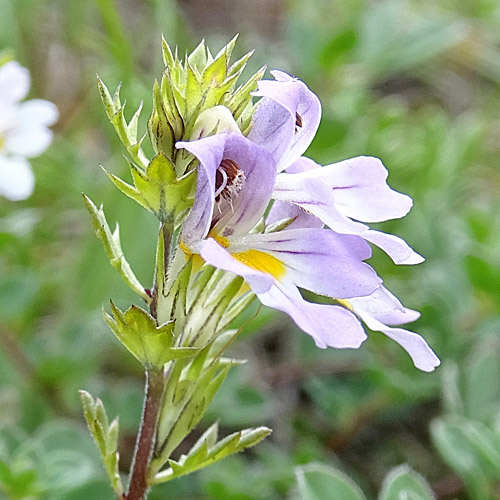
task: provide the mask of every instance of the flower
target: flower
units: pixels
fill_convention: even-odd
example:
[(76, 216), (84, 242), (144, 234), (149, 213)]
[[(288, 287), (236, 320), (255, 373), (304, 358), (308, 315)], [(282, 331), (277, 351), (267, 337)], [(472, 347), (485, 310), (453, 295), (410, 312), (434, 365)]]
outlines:
[[(388, 172), (378, 158), (360, 156), (322, 167), (309, 158), (302, 156), (314, 137), (320, 122), (321, 108), (319, 100), (304, 83), (282, 72), (272, 71), (275, 81), (261, 81), (254, 95), (262, 97), (253, 119), (253, 124), (249, 138), (272, 153), (278, 167), (278, 171), (273, 196), (274, 202), (267, 219), (268, 224), (288, 219), (294, 220), (288, 229), (300, 227), (321, 227), (325, 224), (337, 233), (357, 235), (383, 249), (396, 264), (416, 264), (425, 260), (402, 239), (394, 235), (370, 229), (364, 222), (379, 222), (402, 217), (412, 208), (412, 198), (391, 189), (386, 182)], [(419, 313), (407, 309), (384, 287), (380, 286), (375, 292), (366, 296), (337, 301), (371, 329), (385, 334), (397, 342), (408, 352), (417, 368), (430, 372), (441, 363), (423, 338), (417, 334), (400, 328), (392, 328), (386, 325), (399, 325), (413, 321), (419, 317)]]
[(328, 229), (309, 227), (266, 233), (251, 232), (265, 213), (273, 192), (276, 175), (275, 163), (269, 152), (237, 133), (224, 132), (200, 140), (178, 143), (176, 147), (186, 149), (200, 161), (194, 205), (183, 225), (181, 246), (187, 254), (199, 254), (208, 264), (243, 277), (263, 304), (286, 312), (301, 329), (312, 336), (317, 346), (323, 348), (330, 346), (339, 348), (358, 347), (367, 337), (358, 320), (342, 306), (307, 302), (301, 296), (298, 287), (310, 290), (318, 294), (344, 299), (369, 295), (379, 287), (381, 281), (372, 268), (363, 261), (371, 256), (369, 245), (357, 235), (342, 235)]
[(20, 102), (27, 95), (30, 84), (30, 76), (27, 69), (13, 61), (5, 64), (0, 68), (0, 195), (12, 200), (21, 200), (30, 196), (34, 187), (34, 176), (27, 158), (38, 156), (48, 147), (52, 140), (52, 132), (47, 127), (55, 123), (58, 117), (57, 109), (54, 104), (44, 100), (36, 99)]
[(272, 152), (279, 170), (273, 195), (274, 199), (295, 205), (312, 214), (336, 232), (347, 234), (355, 234), (383, 249), (396, 264), (417, 264), (424, 260), (420, 255), (413, 251), (405, 241), (397, 236), (370, 229), (364, 222), (379, 222), (402, 217), (408, 213), (412, 205), (412, 198), (392, 190), (386, 183), (388, 172), (379, 159), (361, 156), (322, 167), (312, 160), (302, 156), (314, 137), (320, 121), (321, 111), (319, 100), (304, 83), (282, 72), (273, 71), (276, 81), (259, 81), (259, 90), (253, 94), (262, 98), (253, 119), (253, 126), (248, 138)]
[[(408, 352), (416, 367), (424, 371), (431, 371), (441, 362), (422, 337), (414, 332), (393, 327), (415, 320), (419, 314), (406, 308), (382, 285), (382, 281), (364, 261), (372, 256), (369, 242), (381, 247), (397, 264), (416, 264), (424, 260), (399, 237), (370, 229), (364, 222), (377, 222), (405, 216), (412, 206), (412, 198), (392, 190), (386, 183), (387, 171), (378, 158), (358, 157), (323, 167), (302, 155), (314, 137), (320, 121), (321, 107), (319, 100), (303, 83), (281, 72), (272, 72), (276, 81), (261, 81), (256, 95), (262, 97), (253, 118), (252, 127), (247, 139), (240, 133), (226, 131), (194, 141), (177, 143), (177, 148), (184, 148), (200, 161), (194, 205), (183, 225), (181, 245), (186, 254), (199, 254), (208, 264), (243, 277), (263, 304), (287, 313), (303, 331), (311, 335), (318, 347), (356, 348), (367, 338), (361, 323), (392, 338)], [(303, 300), (299, 287), (335, 299), (338, 304), (317, 304)], [(263, 219), (272, 199), (274, 201), (263, 224), (257, 224)]]

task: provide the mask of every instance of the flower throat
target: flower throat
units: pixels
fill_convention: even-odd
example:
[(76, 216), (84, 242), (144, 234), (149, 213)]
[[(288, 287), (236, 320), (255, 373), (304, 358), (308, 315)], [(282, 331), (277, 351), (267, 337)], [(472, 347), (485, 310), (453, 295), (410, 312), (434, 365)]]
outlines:
[(219, 201), (221, 197), (227, 201), (231, 201), (235, 195), (241, 191), (245, 180), (245, 175), (236, 162), (230, 159), (223, 159), (216, 171), (215, 188), (216, 188), (215, 195), (216, 201)]

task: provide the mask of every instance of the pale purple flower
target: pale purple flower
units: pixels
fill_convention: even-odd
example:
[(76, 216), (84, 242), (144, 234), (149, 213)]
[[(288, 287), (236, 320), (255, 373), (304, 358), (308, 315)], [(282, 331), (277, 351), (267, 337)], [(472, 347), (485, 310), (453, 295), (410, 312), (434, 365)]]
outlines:
[(7, 63), (0, 67), (0, 195), (12, 200), (21, 200), (30, 196), (34, 187), (34, 178), (28, 158), (38, 156), (48, 147), (52, 140), (52, 132), (48, 127), (57, 121), (58, 113), (55, 105), (45, 100), (37, 99), (21, 102), (27, 95), (30, 85), (30, 76), (28, 70), (15, 61)]
[(273, 71), (276, 81), (261, 81), (256, 96), (262, 97), (254, 117), (249, 138), (272, 153), (280, 172), (277, 176), (273, 199), (293, 204), (314, 215), (333, 230), (340, 233), (357, 235), (383, 249), (396, 264), (417, 264), (424, 260), (420, 255), (413, 251), (405, 241), (397, 236), (370, 229), (364, 222), (379, 222), (402, 217), (411, 209), (412, 201), (410, 197), (392, 190), (386, 183), (388, 172), (379, 159), (371, 157), (357, 157), (322, 167), (310, 159), (302, 156), (313, 139), (319, 125), (321, 110), (319, 100), (304, 83), (281, 72)]
[[(394, 235), (370, 229), (364, 222), (379, 222), (402, 217), (412, 208), (412, 198), (391, 189), (386, 182), (388, 172), (379, 159), (371, 157), (357, 157), (322, 167), (309, 158), (302, 156), (314, 137), (320, 121), (321, 109), (318, 98), (310, 91), (304, 83), (281, 72), (272, 72), (276, 81), (261, 81), (256, 96), (262, 97), (253, 119), (253, 126), (248, 138), (270, 151), (279, 167), (273, 194), (274, 203), (267, 219), (268, 224), (295, 217), (294, 221), (286, 230), (298, 227), (321, 227), (325, 224), (337, 233), (357, 235), (383, 249), (396, 264), (416, 264), (425, 260), (402, 239)], [(340, 301), (352, 314), (364, 322), (370, 329), (382, 332), (400, 344), (410, 355), (416, 367), (425, 371), (432, 371), (440, 362), (423, 338), (418, 334), (399, 328), (392, 328), (386, 325), (401, 325), (415, 320), (419, 314), (406, 308), (381, 285), (375, 292), (369, 295)]]
[[(400, 344), (410, 355), (416, 367), (429, 372), (439, 365), (439, 360), (422, 337), (413, 332), (389, 326), (410, 322), (418, 317), (418, 313), (407, 309), (381, 284), (381, 280), (364, 261), (371, 257), (370, 242), (384, 249), (396, 263), (414, 264), (423, 261), (401, 238), (370, 229), (364, 222), (378, 222), (404, 216), (412, 206), (412, 198), (392, 190), (386, 183), (387, 171), (378, 158), (359, 157), (323, 167), (302, 155), (314, 137), (320, 121), (321, 107), (318, 98), (301, 82), (281, 72), (272, 72), (277, 81), (261, 81), (256, 95), (262, 97), (256, 112), (248, 139), (239, 133), (225, 132), (195, 141), (178, 143), (177, 147), (186, 149), (200, 161), (194, 205), (183, 226), (181, 245), (187, 253), (198, 253), (208, 264), (243, 277), (263, 304), (287, 313), (303, 331), (311, 335), (318, 347), (358, 347), (366, 338), (361, 321), (373, 330), (382, 332)], [(339, 305), (309, 303), (302, 298), (299, 287), (337, 300)], [(266, 218), (267, 228), (280, 221), (288, 222), (280, 232), (255, 231), (257, 223), (261, 221), (272, 198), (274, 202)]]
[(367, 337), (358, 319), (342, 306), (310, 303), (302, 298), (298, 287), (310, 290), (318, 294), (342, 299), (370, 295), (380, 286), (381, 281), (372, 268), (363, 262), (371, 256), (369, 245), (357, 235), (342, 235), (328, 229), (312, 227), (301, 227), (273, 233), (252, 233), (251, 231), (263, 216), (273, 192), (276, 175), (275, 163), (269, 152), (237, 133), (222, 133), (197, 141), (177, 143), (177, 147), (184, 148), (200, 160), (194, 206), (183, 225), (182, 246), (187, 252), (200, 254), (207, 263), (243, 277), (263, 304), (284, 311), (307, 333), (311, 335), (319, 347), (358, 347)]
[[(419, 334), (400, 328), (393, 328), (387, 325), (397, 326), (414, 321), (419, 317), (420, 313), (404, 307), (399, 300), (384, 287), (380, 285), (373, 293), (366, 296), (353, 297), (346, 300), (341, 300), (337, 297), (338, 302), (343, 305), (352, 317), (365, 323), (371, 330), (383, 333), (398, 343), (407, 351), (416, 367), (424, 371), (433, 371), (440, 363), (439, 359), (434, 353), (425, 340)], [(322, 224), (317, 218), (305, 212), (298, 206), (276, 201), (267, 218), (267, 223), (274, 223), (280, 220), (296, 217), (293, 223), (284, 230), (283, 234), (294, 227), (318, 227), (318, 221)]]

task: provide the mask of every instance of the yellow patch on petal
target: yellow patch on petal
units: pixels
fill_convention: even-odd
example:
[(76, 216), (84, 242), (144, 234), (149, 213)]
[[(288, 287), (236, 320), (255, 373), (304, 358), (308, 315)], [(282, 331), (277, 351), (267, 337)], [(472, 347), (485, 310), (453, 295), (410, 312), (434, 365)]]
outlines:
[(189, 248), (186, 246), (182, 240), (179, 243), (179, 247), (183, 252), (185, 254), (186, 260), (187, 262), (191, 257), (193, 260), (193, 271), (197, 271), (203, 266), (204, 262), (204, 261), (201, 256), (197, 254), (193, 254)]
[(352, 306), (348, 300), (342, 299), (335, 299), (340, 305), (353, 312), (354, 310)]
[(222, 236), (209, 234), (208, 236), (213, 238), (218, 244), (224, 248), (228, 248), (229, 244), (229, 240), (226, 238)]
[(271, 255), (261, 251), (251, 249), (244, 252), (232, 253), (232, 256), (237, 260), (254, 269), (271, 275), (275, 278), (278, 279), (282, 277), (286, 274), (286, 268), (280, 260)]
[(183, 241), (181, 240), (179, 244), (179, 248), (185, 253), (188, 258), (192, 253), (189, 248), (185, 245)]

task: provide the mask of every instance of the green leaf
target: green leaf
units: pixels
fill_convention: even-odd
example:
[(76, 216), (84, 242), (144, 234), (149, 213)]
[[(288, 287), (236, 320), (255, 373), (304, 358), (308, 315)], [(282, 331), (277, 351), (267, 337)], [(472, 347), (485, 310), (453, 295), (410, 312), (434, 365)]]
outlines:
[(201, 82), (200, 77), (196, 70), (192, 68), (188, 61), (187, 65), (187, 78), (185, 92), (185, 117), (189, 120), (191, 116), (194, 111), (198, 106), (203, 97), (204, 89)]
[(148, 133), (156, 153), (164, 153), (168, 158), (172, 158), (176, 139), (174, 128), (176, 118), (174, 117), (164, 101), (160, 87), (156, 80), (153, 89), (153, 100), (154, 108), (148, 123)]
[(174, 58), (170, 48), (167, 42), (163, 36), (162, 37), (162, 51), (163, 59), (165, 66), (169, 67), (173, 67), (174, 65)]
[(109, 327), (126, 348), (148, 369), (158, 369), (171, 360), (193, 356), (198, 351), (195, 347), (175, 347), (175, 338), (173, 334), (174, 321), (157, 326), (154, 318), (143, 309), (133, 305), (124, 313), (117, 308), (111, 300), (112, 317), (103, 310), (104, 318)]
[(111, 231), (104, 214), (102, 206), (98, 209), (90, 199), (84, 194), (82, 194), (85, 206), (90, 214), (96, 235), (101, 241), (112, 266), (116, 269), (125, 282), (132, 290), (149, 303), (150, 299), (141, 283), (137, 279), (125, 257), (121, 248), (118, 224), (113, 234)]
[(119, 472), (119, 454), (117, 450), (119, 428), (118, 419), (114, 419), (110, 426), (103, 402), (98, 398), (94, 400), (88, 392), (80, 390), (80, 398), (82, 403), (84, 415), (88, 425), (90, 432), (93, 437), (99, 451), (107, 474), (111, 482), (111, 485), (120, 499), (123, 493), (123, 488)]
[(478, 500), (489, 497), (489, 478), (498, 476), (500, 472), (500, 462), (499, 451), (494, 448), (495, 441), (494, 434), (478, 422), (473, 422), (456, 416), (435, 420), (431, 425), (431, 433), (434, 443), (442, 457), (455, 472), (460, 475), (466, 483), (467, 487), (473, 498)]
[(172, 71), (167, 67), (161, 82), (161, 94), (164, 104), (164, 109), (169, 119), (169, 121), (174, 131), (175, 137), (180, 139), (184, 132), (184, 123), (180, 110), (184, 108), (184, 99), (174, 82), (172, 76)]
[(142, 100), (138, 108), (132, 117), (128, 125), (128, 134), (129, 136), (132, 140), (132, 142), (137, 141), (138, 123), (139, 119), (143, 106), (143, 102)]
[(265, 427), (261, 427), (252, 429), (246, 429), (228, 436), (217, 443), (218, 425), (213, 423), (204, 433), (191, 449), (187, 455), (181, 455), (178, 461), (170, 460), (168, 461), (170, 468), (157, 474), (154, 479), (154, 483), (157, 484), (169, 481), (178, 477), (186, 475), (219, 461), (228, 456), (242, 451), (257, 444), (271, 433), (271, 429)]
[(100, 78), (97, 74), (98, 87), (103, 104), (107, 115), (110, 121), (113, 117), (118, 110), (115, 106), (114, 101), (107, 87), (104, 83)]
[(97, 76), (99, 92), (107, 115), (121, 141), (126, 148), (133, 161), (143, 168), (149, 163), (140, 146), (142, 141), (137, 142), (137, 128), (139, 116), (142, 109), (142, 103), (134, 114), (128, 125), (124, 115), (125, 103), (122, 104), (120, 98), (120, 85), (117, 88), (112, 98), (108, 89), (101, 79)]
[(496, 413), (500, 396), (500, 368), (498, 362), (498, 350), (487, 346), (488, 348), (475, 353), (473, 357), (467, 362), (467, 366), (464, 371), (465, 385), (465, 400), (467, 415), (474, 420), (480, 420), (488, 418)]
[(208, 345), (197, 353), (193, 359), (189, 361), (189, 367), (181, 360), (180, 365), (177, 360), (170, 372), (169, 379), (158, 424), (156, 457), (153, 461), (152, 470), (159, 471), (167, 461), (172, 453), (188, 434), (198, 423), (206, 411), (232, 366), (237, 365), (238, 361), (221, 363), (220, 358), (212, 359), (208, 357), (212, 345)]
[(228, 76), (231, 76), (237, 73), (239, 75), (240, 75), (246, 66), (247, 63), (250, 58), (253, 55), (254, 51), (254, 49), (246, 54), (229, 67), (228, 72), (227, 71)]
[(188, 63), (196, 70), (201, 73), (205, 67), (207, 63), (207, 53), (205, 44), (205, 40), (202, 40), (196, 48), (192, 52), (188, 57)]
[(233, 279), (229, 276), (230, 281), (219, 280), (220, 276), (216, 274), (211, 279), (215, 281), (215, 289), (211, 287), (210, 282), (196, 299), (197, 307), (191, 306), (184, 330), (185, 338), (189, 340), (190, 345), (195, 345), (203, 347), (211, 343), (217, 333), (221, 333), (223, 322), (223, 318), (229, 306), (240, 290), (244, 280), (240, 276)]
[(184, 327), (187, 311), (186, 298), (186, 294), (188, 290), (188, 285), (192, 269), (192, 259), (188, 260), (177, 274), (173, 282), (163, 283), (163, 278), (165, 274), (164, 266), (159, 259), (164, 256), (163, 238), (159, 239), (156, 273), (160, 274), (163, 268), (163, 277), (157, 276), (157, 281), (156, 285), (158, 290), (157, 317), (160, 322), (164, 322), (171, 318), (176, 318), (175, 331), (176, 335), (180, 335)]
[(134, 182), (133, 186), (103, 169), (110, 179), (118, 189), (155, 215), (162, 222), (172, 223), (177, 220), (180, 214), (186, 213), (187, 209), (192, 205), (193, 199), (190, 195), (194, 185), (195, 177), (193, 171), (177, 179), (174, 167), (164, 154), (158, 153), (148, 165), (144, 171), (133, 164), (129, 163), (130, 168)]
[(233, 95), (227, 98), (225, 104), (232, 112), (235, 119), (238, 120), (243, 114), (246, 108), (251, 102), (252, 97), (250, 93), (257, 89), (257, 82), (262, 79), (266, 70), (265, 66), (258, 71), (241, 87), (236, 90)]
[(348, 476), (336, 469), (319, 464), (311, 464), (303, 466), (296, 467), (295, 472), (297, 478), (298, 498), (301, 500), (367, 500), (361, 490)]
[(403, 465), (392, 470), (385, 478), (379, 498), (379, 500), (435, 500), (435, 497), (425, 480), (418, 474), (406, 465)]
[(211, 87), (219, 87), (226, 78), (227, 74), (227, 66), (228, 60), (225, 53), (223, 53), (215, 59), (212, 63), (207, 66), (203, 72), (201, 80), (201, 88), (205, 90)]

